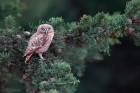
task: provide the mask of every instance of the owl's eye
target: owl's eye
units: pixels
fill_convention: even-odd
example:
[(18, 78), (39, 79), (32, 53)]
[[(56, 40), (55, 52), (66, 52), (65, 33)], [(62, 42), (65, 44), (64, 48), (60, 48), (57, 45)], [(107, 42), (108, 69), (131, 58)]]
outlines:
[(42, 26), (41, 31), (45, 32), (45, 27), (44, 29)]

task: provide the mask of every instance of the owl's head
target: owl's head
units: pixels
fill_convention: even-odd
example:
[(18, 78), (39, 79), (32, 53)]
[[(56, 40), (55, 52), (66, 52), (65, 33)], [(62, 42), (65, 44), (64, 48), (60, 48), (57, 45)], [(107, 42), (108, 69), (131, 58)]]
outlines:
[(54, 32), (54, 30), (52, 26), (48, 24), (42, 24), (38, 26), (37, 31), (37, 32), (46, 34), (49, 33)]

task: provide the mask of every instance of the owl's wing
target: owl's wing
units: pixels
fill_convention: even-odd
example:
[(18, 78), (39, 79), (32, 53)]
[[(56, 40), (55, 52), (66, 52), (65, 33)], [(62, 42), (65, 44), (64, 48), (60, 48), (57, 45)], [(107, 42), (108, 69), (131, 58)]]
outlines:
[(34, 34), (30, 39), (28, 43), (28, 45), (25, 51), (24, 56), (24, 57), (28, 55), (32, 54), (39, 49), (44, 45), (46, 40), (45, 39), (44, 35), (42, 34)]

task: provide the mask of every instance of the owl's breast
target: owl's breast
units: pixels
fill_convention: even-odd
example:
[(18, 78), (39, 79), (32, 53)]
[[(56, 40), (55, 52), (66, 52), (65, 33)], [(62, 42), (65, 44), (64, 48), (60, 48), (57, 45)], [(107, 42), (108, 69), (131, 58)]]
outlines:
[(37, 52), (37, 53), (42, 52), (42, 53), (47, 51), (52, 41), (53, 37), (53, 35), (49, 35), (45, 38), (45, 40), (46, 38), (45, 43)]

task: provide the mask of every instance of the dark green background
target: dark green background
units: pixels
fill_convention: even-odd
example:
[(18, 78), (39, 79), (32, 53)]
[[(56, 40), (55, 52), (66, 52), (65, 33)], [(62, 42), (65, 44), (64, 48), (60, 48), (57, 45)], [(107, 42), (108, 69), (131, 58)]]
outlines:
[(90, 15), (94, 16), (96, 13), (101, 12), (111, 12), (109, 13), (119, 12), (123, 13), (123, 12), (125, 8), (126, 1), (129, 1), (127, 0), (23, 0), (24, 4), (25, 2), (25, 7), (26, 7), (23, 12), (22, 23), (26, 22), (26, 23), (40, 20), (41, 19), (49, 19), (51, 17), (56, 17), (60, 16), (66, 20), (67, 21), (75, 21), (79, 20), (80, 17), (84, 14)]

